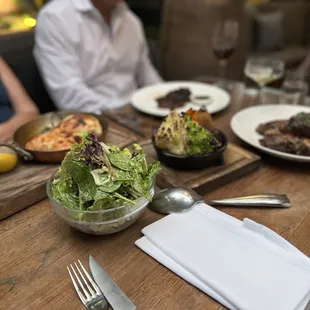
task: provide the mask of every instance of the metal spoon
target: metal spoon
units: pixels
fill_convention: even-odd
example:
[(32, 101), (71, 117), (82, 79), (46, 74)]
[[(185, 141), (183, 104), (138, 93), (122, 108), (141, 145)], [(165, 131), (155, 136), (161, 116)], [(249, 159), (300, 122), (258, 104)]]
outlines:
[(177, 213), (187, 211), (200, 202), (204, 202), (210, 205), (215, 206), (252, 207), (282, 208), (289, 208), (291, 205), (289, 198), (285, 195), (274, 194), (253, 196), (216, 200), (205, 199), (192, 190), (180, 187), (176, 188), (165, 189), (157, 193), (148, 207), (152, 210), (164, 214)]

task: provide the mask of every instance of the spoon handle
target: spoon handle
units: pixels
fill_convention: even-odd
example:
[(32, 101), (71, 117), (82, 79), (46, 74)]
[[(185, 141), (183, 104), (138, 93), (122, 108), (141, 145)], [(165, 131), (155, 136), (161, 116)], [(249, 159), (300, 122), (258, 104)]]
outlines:
[(206, 199), (205, 202), (213, 206), (225, 206), (246, 207), (259, 207), (282, 208), (288, 208), (292, 205), (289, 199), (286, 195), (271, 194), (266, 195), (262, 195), (242, 197), (219, 200), (210, 200)]

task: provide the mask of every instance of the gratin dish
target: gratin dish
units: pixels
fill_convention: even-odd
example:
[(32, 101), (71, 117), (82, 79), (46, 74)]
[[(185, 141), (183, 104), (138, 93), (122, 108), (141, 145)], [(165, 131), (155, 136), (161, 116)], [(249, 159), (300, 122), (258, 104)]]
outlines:
[(25, 161), (30, 161), (35, 160), (39, 162), (48, 163), (60, 163), (70, 149), (61, 150), (55, 151), (36, 151), (28, 150), (26, 147), (27, 142), (44, 131), (46, 127), (47, 128), (53, 128), (59, 124), (62, 119), (69, 115), (76, 115), (83, 114), (91, 116), (96, 117), (100, 123), (103, 131), (102, 135), (97, 138), (101, 141), (103, 141), (107, 133), (108, 127), (108, 122), (106, 118), (102, 115), (99, 116), (91, 113), (83, 113), (75, 111), (60, 111), (56, 112), (52, 112), (48, 113), (42, 115), (36, 119), (29, 122), (22, 126), (14, 133), (13, 142), (12, 144), (7, 144), (5, 145), (16, 151)]

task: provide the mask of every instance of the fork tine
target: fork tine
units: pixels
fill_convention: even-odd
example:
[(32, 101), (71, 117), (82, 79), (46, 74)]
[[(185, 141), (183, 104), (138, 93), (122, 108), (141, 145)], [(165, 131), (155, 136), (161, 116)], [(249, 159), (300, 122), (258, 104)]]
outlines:
[(78, 261), (80, 265), (87, 277), (89, 281), (92, 285), (96, 292), (96, 293), (101, 295), (102, 294), (98, 286), (93, 280), (82, 264), (80, 260), (78, 260)]
[(83, 304), (86, 305), (86, 300), (83, 295), (72, 274), (68, 266), (67, 267), (71, 280), (78, 295)]
[(83, 285), (73, 266), (72, 265), (71, 263), (70, 266), (74, 273), (76, 278), (77, 279), (79, 284), (83, 291), (86, 297), (86, 299), (89, 299), (90, 297), (89, 293), (87, 291)]
[(76, 268), (81, 276), (83, 280), (83, 281), (91, 295), (93, 296), (91, 297), (95, 297), (96, 293), (94, 291), (90, 286), (86, 280), (83, 274), (80, 270), (76, 262), (74, 263), (76, 267)]

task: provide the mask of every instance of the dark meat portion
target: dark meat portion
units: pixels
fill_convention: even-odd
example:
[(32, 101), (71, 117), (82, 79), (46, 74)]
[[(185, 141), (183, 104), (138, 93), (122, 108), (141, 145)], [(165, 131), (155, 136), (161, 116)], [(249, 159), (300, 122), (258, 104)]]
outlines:
[(302, 138), (297, 137), (289, 134), (277, 134), (275, 135), (267, 135), (261, 140), (260, 141), (261, 145), (279, 151), (292, 154), (306, 156), (310, 156), (310, 139)]
[(306, 138), (310, 138), (310, 113), (299, 113), (299, 114), (291, 118), (288, 123), (287, 130), (289, 132), (297, 136), (306, 137)]
[(297, 154), (299, 155), (310, 156), (310, 139), (303, 139), (303, 142), (299, 149)]
[(273, 122), (263, 123), (265, 124), (260, 124), (256, 130), (259, 134), (264, 135), (266, 131), (267, 132), (271, 130), (276, 130), (279, 132), (281, 132), (286, 126), (288, 122), (286, 121), (271, 121)]
[(157, 98), (157, 101), (159, 105), (159, 107), (173, 109), (181, 107), (185, 104), (190, 101), (191, 91), (187, 88), (180, 88), (180, 89), (173, 91), (169, 93), (165, 96), (163, 97)]
[[(307, 133), (307, 126), (304, 126), (305, 122), (301, 123), (301, 118), (297, 118), (298, 116), (292, 118), (288, 121), (274, 121), (259, 125), (256, 131), (260, 134), (264, 136), (264, 138), (260, 140), (261, 145), (279, 151), (292, 154), (306, 156), (310, 156), (310, 134), (308, 139), (305, 137), (305, 133)], [(304, 133), (302, 134), (296, 134), (298, 133)]]
[(279, 151), (287, 153), (296, 154), (299, 148), (300, 143), (300, 139), (291, 135), (285, 135), (281, 133), (277, 133), (279, 134), (273, 134), (265, 135), (263, 139), (259, 141), (263, 146), (271, 148), (276, 150)]

